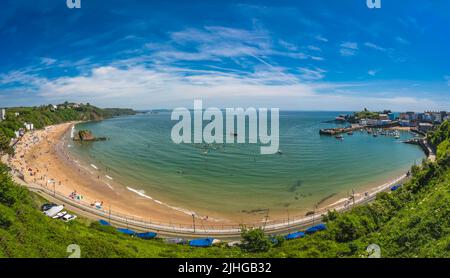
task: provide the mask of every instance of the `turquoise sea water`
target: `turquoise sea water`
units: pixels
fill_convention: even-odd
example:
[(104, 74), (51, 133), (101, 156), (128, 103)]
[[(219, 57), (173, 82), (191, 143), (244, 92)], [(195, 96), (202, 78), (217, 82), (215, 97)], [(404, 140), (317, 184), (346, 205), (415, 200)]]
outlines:
[(319, 129), (336, 126), (325, 122), (337, 116), (340, 112), (280, 112), (280, 148), (283, 154), (267, 155), (260, 155), (259, 145), (249, 144), (212, 145), (207, 149), (202, 144), (174, 144), (170, 137), (171, 129), (175, 122), (170, 120), (170, 112), (162, 112), (158, 114), (144, 114), (115, 118), (103, 121), (79, 124), (76, 129), (89, 129), (97, 136), (104, 136), (111, 139), (104, 142), (74, 144), (70, 151), (84, 160), (87, 165), (93, 163), (104, 173), (112, 177), (122, 185), (144, 191), (148, 195), (166, 203), (204, 214), (213, 211), (220, 215), (244, 215), (251, 211), (269, 208), (271, 212), (279, 213), (311, 210), (319, 202), (324, 199), (333, 200), (347, 196), (353, 188), (358, 193), (370, 186), (383, 183), (407, 170), (410, 166), (425, 156), (419, 147), (402, 143), (399, 141), (410, 137), (410, 133), (402, 132), (400, 140), (385, 136), (374, 137), (364, 132), (355, 132), (353, 136), (344, 135), (345, 139), (341, 142), (333, 137), (319, 135)]

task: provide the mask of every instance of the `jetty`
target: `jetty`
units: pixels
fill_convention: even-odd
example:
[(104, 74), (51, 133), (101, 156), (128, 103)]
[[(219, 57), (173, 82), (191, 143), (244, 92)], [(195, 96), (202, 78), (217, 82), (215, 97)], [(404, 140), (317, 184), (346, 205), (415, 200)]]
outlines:
[(435, 161), (436, 159), (436, 157), (435, 152), (431, 146), (428, 142), (426, 138), (414, 138), (412, 139), (411, 139), (403, 141), (403, 143), (409, 144), (413, 144), (418, 145), (422, 148), (425, 153), (430, 161)]
[(351, 126), (345, 127), (332, 128), (324, 129), (320, 129), (319, 133), (322, 135), (328, 135), (332, 136), (344, 133), (352, 132), (356, 130), (363, 129), (375, 129), (379, 128), (384, 129), (395, 127), (399, 125), (398, 121), (392, 121), (392, 122), (388, 124), (378, 125), (370, 125), (352, 124)]
[(363, 128), (362, 126), (358, 125), (353, 125), (350, 127), (338, 128), (320, 129), (319, 133), (322, 135), (328, 135), (332, 136), (337, 135), (344, 133), (352, 132), (359, 129)]

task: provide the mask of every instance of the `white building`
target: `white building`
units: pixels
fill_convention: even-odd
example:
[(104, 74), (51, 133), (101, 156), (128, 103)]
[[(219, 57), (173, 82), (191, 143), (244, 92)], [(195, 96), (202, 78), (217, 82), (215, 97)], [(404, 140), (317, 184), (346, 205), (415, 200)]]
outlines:
[(443, 121), (443, 119), (441, 113), (435, 113), (433, 114), (434, 118), (434, 121), (438, 123), (442, 123)]
[(24, 125), (27, 131), (31, 131), (34, 130), (34, 124), (32, 123), (24, 123)]
[(0, 121), (2, 121), (6, 119), (6, 109), (0, 109)]

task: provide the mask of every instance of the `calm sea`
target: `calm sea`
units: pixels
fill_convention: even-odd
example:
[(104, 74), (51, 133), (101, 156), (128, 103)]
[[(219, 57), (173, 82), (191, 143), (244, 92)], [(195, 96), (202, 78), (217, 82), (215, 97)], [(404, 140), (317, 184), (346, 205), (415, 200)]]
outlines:
[(401, 139), (385, 136), (374, 137), (364, 132), (355, 132), (353, 136), (344, 135), (345, 139), (341, 141), (331, 137), (319, 135), (319, 129), (336, 126), (326, 121), (338, 116), (340, 112), (281, 112), (280, 114), (280, 148), (283, 154), (267, 155), (259, 155), (259, 145), (249, 144), (204, 145), (200, 144), (174, 144), (170, 137), (171, 129), (175, 122), (171, 121), (169, 112), (164, 112), (115, 118), (103, 121), (78, 124), (77, 129), (89, 129), (97, 136), (109, 137), (109, 141), (92, 143), (74, 144), (70, 149), (76, 156), (81, 156), (86, 163), (92, 163), (124, 186), (143, 191), (148, 195), (172, 205), (205, 214), (214, 211), (222, 215), (244, 215), (251, 212), (269, 208), (271, 212), (283, 213), (312, 210), (317, 203), (323, 204), (347, 196), (353, 190), (360, 192), (371, 186), (383, 183), (407, 170), (412, 164), (420, 162), (424, 155), (418, 146), (400, 143), (412, 135), (406, 132), (401, 133)]

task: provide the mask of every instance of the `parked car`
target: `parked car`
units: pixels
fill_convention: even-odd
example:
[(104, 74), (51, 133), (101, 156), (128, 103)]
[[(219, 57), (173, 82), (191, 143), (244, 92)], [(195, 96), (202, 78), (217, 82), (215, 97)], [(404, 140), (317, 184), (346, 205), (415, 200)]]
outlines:
[(68, 222), (73, 220), (77, 218), (77, 216), (76, 215), (66, 214), (61, 218), (64, 222)]
[(51, 218), (55, 219), (58, 219), (62, 217), (68, 213), (65, 211), (63, 211), (56, 214), (56, 215)]
[(43, 204), (41, 207), (41, 211), (46, 211), (55, 206), (57, 206), (56, 204), (52, 203), (45, 203), (47, 204)]

